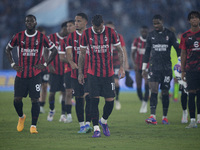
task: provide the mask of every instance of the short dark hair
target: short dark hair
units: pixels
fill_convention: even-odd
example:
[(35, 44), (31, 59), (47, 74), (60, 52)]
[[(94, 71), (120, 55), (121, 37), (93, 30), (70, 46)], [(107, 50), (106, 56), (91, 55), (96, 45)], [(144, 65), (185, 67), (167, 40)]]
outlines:
[(163, 18), (161, 15), (157, 14), (155, 15), (154, 15), (152, 20), (157, 19), (161, 20), (162, 22)]
[(193, 15), (200, 19), (200, 13), (197, 11), (191, 11), (188, 15), (188, 20), (190, 20), (192, 15)]
[(75, 21), (74, 20), (70, 20), (66, 23), (71, 23), (75, 25)]
[(68, 26), (67, 25), (68, 21), (66, 21), (61, 24), (61, 28)]
[(25, 17), (25, 18), (29, 17), (33, 17), (35, 20), (36, 22), (36, 17), (34, 15), (30, 14)]
[(93, 16), (92, 20), (92, 24), (98, 27), (103, 23), (103, 17), (100, 15), (97, 15)]
[(84, 13), (79, 13), (75, 16), (80, 16), (86, 20), (87, 22), (88, 20), (88, 18), (86, 14)]

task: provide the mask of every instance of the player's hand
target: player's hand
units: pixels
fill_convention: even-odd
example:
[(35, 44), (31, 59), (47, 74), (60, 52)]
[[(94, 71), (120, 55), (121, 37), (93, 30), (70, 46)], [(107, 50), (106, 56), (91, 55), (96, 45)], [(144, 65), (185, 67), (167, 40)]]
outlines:
[(182, 80), (186, 82), (186, 72), (182, 72), (181, 75)]
[(70, 65), (73, 70), (76, 69), (78, 69), (78, 65), (76, 63), (72, 62), (71, 61)]
[(33, 66), (36, 70), (37, 69), (41, 70), (47, 68), (42, 64), (35, 64), (37, 65)]
[(20, 66), (16, 64), (13, 66), (13, 69), (17, 71), (18, 72), (22, 72), (23, 71), (23, 67)]
[(83, 73), (79, 73), (78, 78), (79, 83), (82, 85), (85, 83), (84, 78), (84, 77)]
[(120, 80), (121, 79), (125, 77), (125, 72), (123, 67), (120, 67), (118, 74)]
[(55, 68), (50, 64), (48, 66), (50, 72), (53, 73), (55, 72)]
[(142, 75), (144, 79), (147, 79), (148, 72), (146, 70), (142, 70)]

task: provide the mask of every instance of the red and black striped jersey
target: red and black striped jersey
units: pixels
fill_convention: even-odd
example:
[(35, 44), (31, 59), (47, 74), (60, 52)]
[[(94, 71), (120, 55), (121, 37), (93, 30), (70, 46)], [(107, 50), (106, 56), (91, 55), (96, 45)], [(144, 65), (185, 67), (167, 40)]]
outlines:
[(32, 35), (28, 35), (27, 31), (25, 30), (14, 35), (13, 37), (8, 44), (8, 46), (12, 48), (16, 46), (17, 46), (18, 54), (18, 65), (24, 68), (22, 72), (17, 72), (17, 76), (21, 78), (30, 78), (34, 76), (35, 76), (41, 72), (41, 70), (35, 69), (33, 66), (41, 63), (43, 52), (44, 54), (44, 49), (42, 48), (46, 47), (50, 49), (50, 50), (55, 46), (54, 43), (49, 40), (45, 35), (40, 32), (36, 30), (36, 32)]
[(136, 56), (135, 56), (136, 58), (134, 64), (135, 62), (135, 66), (136, 64), (138, 68), (139, 69), (141, 70), (142, 68), (142, 64), (143, 56), (145, 53), (146, 39), (143, 39), (141, 36), (135, 39), (134, 40), (131, 47), (132, 52), (135, 51), (136, 51)]
[(57, 48), (58, 52), (58, 53), (55, 57), (55, 58), (51, 63), (51, 64), (54, 68), (55, 70), (54, 74), (61, 75), (65, 74), (64, 73), (64, 63), (62, 62), (61, 61), (59, 57), (59, 55), (65, 55), (65, 47), (66, 39), (65, 37), (61, 37), (58, 33), (54, 33), (54, 34), (49, 35), (50, 40), (54, 43), (56, 48)]
[[(72, 52), (73, 56), (72, 56), (73, 58), (72, 59), (78, 66), (78, 60), (80, 52), (80, 46), (81, 38), (81, 34), (77, 31), (72, 32), (74, 33), (69, 34), (68, 38), (67, 39), (66, 49), (68, 48), (72, 48)], [(84, 78), (87, 78), (88, 62), (88, 50), (86, 53), (85, 60), (84, 69), (83, 74), (84, 72)], [(78, 77), (78, 70), (76, 69), (72, 70), (71, 71), (71, 77), (77, 79)]]
[[(113, 66), (119, 66), (120, 64), (118, 53), (118, 52), (113, 45)], [(120, 34), (118, 34), (120, 42), (121, 42), (121, 46), (124, 47), (125, 45), (124, 39), (122, 35)]]
[(196, 32), (191, 32), (193, 31), (190, 30), (186, 31), (186, 32), (182, 34), (181, 39), (180, 46), (179, 44), (180, 49), (185, 50), (186, 50), (187, 55), (186, 58), (186, 62), (185, 71), (200, 71), (200, 30)]
[(102, 32), (99, 34), (98, 34), (94, 31), (93, 27), (91, 27), (85, 30), (82, 35), (81, 47), (86, 48), (88, 45), (89, 51), (89, 58), (88, 73), (95, 76), (100, 77), (109, 77), (113, 75), (114, 74), (113, 67), (113, 60), (112, 45), (115, 46), (120, 45), (120, 41), (117, 32), (113, 29), (106, 26), (104, 26)]

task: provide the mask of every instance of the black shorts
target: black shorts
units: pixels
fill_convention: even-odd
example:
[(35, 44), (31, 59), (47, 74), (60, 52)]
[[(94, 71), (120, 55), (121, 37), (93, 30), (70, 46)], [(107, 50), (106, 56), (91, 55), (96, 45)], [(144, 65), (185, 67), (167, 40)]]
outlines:
[(165, 90), (169, 90), (170, 88), (170, 83), (172, 79), (172, 72), (171, 68), (170, 70), (153, 70), (149, 69), (148, 77), (148, 81), (151, 82), (157, 82), (161, 84), (160, 87), (160, 89)]
[(83, 87), (84, 85), (84, 93), (89, 93), (88, 80), (87, 78), (84, 78), (85, 83), (84, 83)]
[(44, 70), (46, 71), (43, 71), (40, 73), (42, 78), (42, 83), (47, 83), (49, 80), (50, 74), (49, 76), (48, 70)]
[(186, 77), (187, 87), (188, 91), (193, 90), (199, 90), (200, 88), (200, 72), (186, 72)]
[(114, 72), (114, 78), (120, 79), (119, 78), (118, 74), (120, 67), (121, 66), (116, 65), (118, 66), (113, 66)]
[(74, 94), (72, 95), (77, 96), (83, 96), (84, 94), (84, 86), (80, 84), (79, 85), (78, 79), (72, 78), (71, 79), (71, 84), (74, 91)]
[(20, 78), (16, 76), (14, 86), (14, 97), (27, 97), (28, 93), (30, 98), (38, 99), (40, 96), (41, 85), (42, 81), (41, 76), (40, 74), (37, 75), (31, 78)]
[(64, 74), (64, 78), (65, 88), (68, 89), (72, 89), (71, 80), (71, 72), (68, 72)]
[(51, 73), (50, 74), (49, 82), (50, 86), (50, 92), (55, 92), (60, 91), (64, 92), (65, 91), (64, 82), (64, 75), (59, 75)]
[(114, 76), (108, 77), (99, 77), (88, 74), (88, 83), (89, 93), (90, 97), (94, 97), (101, 96), (105, 98), (114, 98), (115, 96), (115, 89)]

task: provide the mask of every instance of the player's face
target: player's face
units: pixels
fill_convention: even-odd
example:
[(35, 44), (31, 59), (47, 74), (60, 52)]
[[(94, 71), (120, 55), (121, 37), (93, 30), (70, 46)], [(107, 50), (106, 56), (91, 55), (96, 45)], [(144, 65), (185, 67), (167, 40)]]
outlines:
[(75, 31), (76, 29), (75, 25), (72, 23), (67, 23), (67, 29), (68, 33), (71, 33)]
[(159, 19), (153, 19), (153, 25), (155, 30), (158, 31), (162, 31), (163, 29), (163, 22)]
[(25, 24), (27, 29), (30, 30), (35, 29), (35, 28), (37, 24), (36, 19), (35, 21), (34, 17), (26, 17)]
[(86, 28), (87, 21), (83, 18), (80, 16), (76, 16), (75, 19), (75, 24), (76, 30), (81, 30), (85, 28)]
[(198, 27), (200, 23), (200, 20), (196, 15), (192, 14), (190, 20), (189, 21), (191, 25), (191, 26), (196, 27)]
[(103, 31), (103, 25), (105, 24), (101, 23), (101, 25), (97, 27), (98, 26), (93, 25), (93, 28), (96, 33), (99, 34)]
[(148, 29), (144, 28), (142, 28), (140, 32), (142, 37), (142, 38), (146, 39), (148, 34)]

